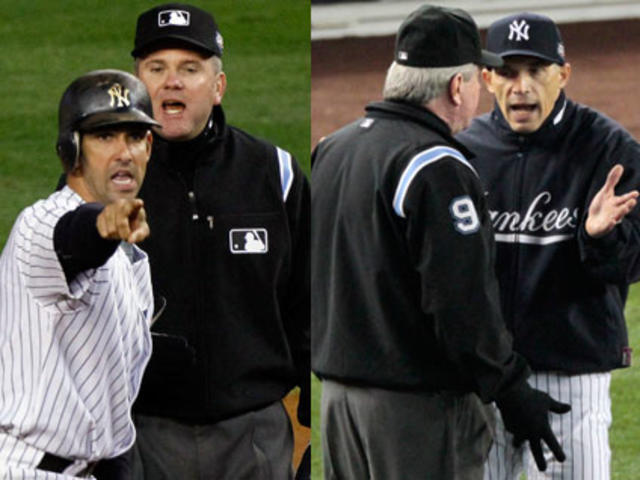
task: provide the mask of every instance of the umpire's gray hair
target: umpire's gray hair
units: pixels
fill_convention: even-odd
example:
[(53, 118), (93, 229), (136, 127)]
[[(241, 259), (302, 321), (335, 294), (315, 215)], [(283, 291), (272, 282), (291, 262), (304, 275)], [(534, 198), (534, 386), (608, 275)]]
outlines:
[(463, 76), (464, 81), (469, 81), (477, 71), (476, 64), (470, 63), (453, 67), (431, 68), (420, 68), (401, 65), (394, 61), (388, 69), (383, 91), (384, 100), (400, 100), (422, 106), (441, 95), (447, 88), (452, 77), (459, 73)]
[[(209, 59), (212, 63), (214, 69), (214, 73), (217, 75), (223, 71), (223, 66), (221, 58), (213, 54)], [(134, 63), (134, 73), (138, 76), (140, 63), (144, 59), (140, 58), (135, 58)]]
[(211, 56), (211, 60), (213, 64), (215, 73), (217, 74), (222, 72), (223, 70), (223, 66), (221, 58), (215, 55)]

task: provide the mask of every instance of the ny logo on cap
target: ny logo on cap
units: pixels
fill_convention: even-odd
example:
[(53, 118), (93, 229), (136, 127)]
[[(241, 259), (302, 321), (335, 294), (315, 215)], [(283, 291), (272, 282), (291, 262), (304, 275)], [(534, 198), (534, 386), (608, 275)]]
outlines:
[(158, 13), (158, 23), (159, 27), (176, 26), (189, 26), (190, 22), (190, 14), (188, 11), (180, 10), (165, 10)]
[(519, 24), (517, 20), (513, 20), (513, 21), (509, 26), (509, 33), (508, 40), (514, 40), (515, 35), (515, 41), (529, 40), (529, 29), (530, 27), (526, 20), (522, 20)]
[(130, 104), (129, 95), (129, 91), (127, 88), (123, 88), (119, 83), (114, 83), (107, 92), (111, 96), (110, 103), (110, 108), (116, 106), (116, 99), (117, 101), (117, 108), (131, 105)]

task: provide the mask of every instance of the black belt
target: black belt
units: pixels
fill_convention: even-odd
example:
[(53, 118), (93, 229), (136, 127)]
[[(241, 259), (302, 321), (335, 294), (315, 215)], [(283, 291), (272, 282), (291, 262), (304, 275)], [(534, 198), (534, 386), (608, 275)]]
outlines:
[[(75, 461), (71, 460), (49, 453), (45, 453), (45, 454), (36, 468), (42, 470), (48, 471), (56, 473), (61, 473)], [(93, 470), (97, 462), (90, 462), (85, 469), (75, 475), (89, 475)]]

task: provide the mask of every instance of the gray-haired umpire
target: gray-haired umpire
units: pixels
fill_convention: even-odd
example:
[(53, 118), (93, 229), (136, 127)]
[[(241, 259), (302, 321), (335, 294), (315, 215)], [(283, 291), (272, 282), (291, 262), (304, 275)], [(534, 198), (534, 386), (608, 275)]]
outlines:
[(387, 72), (383, 101), (367, 105), (365, 116), (321, 141), (312, 156), (312, 290), (312, 368), (323, 381), (321, 419), (325, 478), (394, 480), (417, 479), (480, 479), (491, 442), (492, 412), (483, 402), (496, 401), (518, 444), (528, 441), (540, 469), (545, 469), (542, 441), (560, 461), (565, 456), (549, 426), (549, 412), (565, 413), (570, 407), (529, 386), (526, 380), (530, 372), (523, 358), (514, 352), (500, 312), (498, 289), (494, 271), (494, 242), (487, 204), (476, 173), (469, 163), (470, 153), (451, 136), (468, 125), (479, 100), (479, 65), (501, 66), (500, 57), (481, 50), (477, 26), (463, 10), (424, 6), (410, 14), (398, 31), (394, 61)]
[(154, 149), (141, 193), (153, 233), (141, 246), (149, 255), (156, 302), (166, 301), (166, 307), (152, 328), (153, 352), (134, 410), (137, 435), (134, 457), (134, 478), (154, 479), (287, 479), (292, 477), (293, 434), (290, 421), (281, 399), (296, 386), (302, 387), (298, 418), (302, 424), (309, 425), (310, 346), (309, 341), (309, 221), (310, 193), (307, 179), (289, 152), (227, 124), (221, 104), (227, 79), (222, 67), (223, 37), (212, 14), (190, 5), (175, 3), (155, 6), (138, 17), (133, 53), (136, 73), (149, 90), (156, 119), (163, 127), (154, 133)]

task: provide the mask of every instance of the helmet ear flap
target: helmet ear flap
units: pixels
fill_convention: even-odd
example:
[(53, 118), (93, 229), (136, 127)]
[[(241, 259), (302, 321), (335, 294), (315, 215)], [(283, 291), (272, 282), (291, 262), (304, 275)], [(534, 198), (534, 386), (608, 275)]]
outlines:
[(62, 161), (65, 172), (73, 171), (79, 163), (80, 151), (80, 136), (78, 131), (75, 130), (59, 137), (56, 148), (58, 155)]
[(70, 170), (74, 170), (79, 164), (80, 154), (80, 136), (78, 130), (73, 130), (72, 134), (73, 156), (70, 158), (73, 158), (73, 163)]

